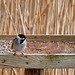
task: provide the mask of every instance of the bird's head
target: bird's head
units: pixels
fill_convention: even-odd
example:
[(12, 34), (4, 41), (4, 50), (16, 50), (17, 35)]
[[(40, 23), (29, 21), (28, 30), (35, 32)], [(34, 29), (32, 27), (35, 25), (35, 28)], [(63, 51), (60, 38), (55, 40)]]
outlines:
[(26, 35), (22, 34), (20, 34), (16, 36), (16, 39), (20, 40), (20, 43), (24, 43), (22, 42), (27, 38)]

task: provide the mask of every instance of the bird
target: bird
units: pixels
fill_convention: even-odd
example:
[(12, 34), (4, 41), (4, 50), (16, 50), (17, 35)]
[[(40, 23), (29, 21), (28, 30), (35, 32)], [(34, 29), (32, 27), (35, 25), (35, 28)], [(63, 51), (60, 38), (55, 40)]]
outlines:
[(18, 34), (13, 40), (12, 44), (11, 49), (13, 49), (14, 52), (21, 51), (23, 51), (26, 47), (26, 40), (27, 36), (23, 34)]

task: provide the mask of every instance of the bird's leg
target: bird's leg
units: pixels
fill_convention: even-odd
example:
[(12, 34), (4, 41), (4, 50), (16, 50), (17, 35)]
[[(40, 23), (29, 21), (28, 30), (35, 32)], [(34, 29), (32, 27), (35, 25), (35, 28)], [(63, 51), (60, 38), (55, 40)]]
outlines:
[(16, 51), (12, 50), (11, 53), (11, 54), (16, 55)]
[(16, 55), (16, 52), (14, 50), (13, 55)]
[(21, 56), (24, 56), (24, 54), (25, 53), (21, 52)]

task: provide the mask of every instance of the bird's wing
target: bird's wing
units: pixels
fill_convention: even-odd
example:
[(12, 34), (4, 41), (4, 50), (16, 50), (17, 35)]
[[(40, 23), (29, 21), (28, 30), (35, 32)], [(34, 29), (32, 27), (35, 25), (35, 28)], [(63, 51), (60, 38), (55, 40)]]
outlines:
[(11, 49), (13, 49), (13, 45), (16, 38), (14, 40), (13, 38), (12, 46), (11, 44)]
[(11, 49), (13, 49), (13, 45), (14, 41), (13, 40), (11, 47)]

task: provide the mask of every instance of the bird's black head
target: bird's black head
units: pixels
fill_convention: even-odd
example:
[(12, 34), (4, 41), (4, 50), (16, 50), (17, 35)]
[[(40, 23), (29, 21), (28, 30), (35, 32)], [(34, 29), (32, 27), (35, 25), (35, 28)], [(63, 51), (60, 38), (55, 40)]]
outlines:
[(22, 38), (26, 39), (27, 37), (23, 34), (21, 34), (17, 35), (21, 38)]
[(21, 38), (20, 43), (24, 43), (23, 42), (27, 37), (25, 35), (21, 34), (17, 35)]

